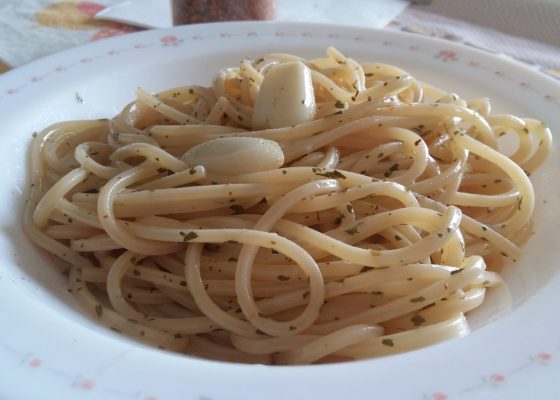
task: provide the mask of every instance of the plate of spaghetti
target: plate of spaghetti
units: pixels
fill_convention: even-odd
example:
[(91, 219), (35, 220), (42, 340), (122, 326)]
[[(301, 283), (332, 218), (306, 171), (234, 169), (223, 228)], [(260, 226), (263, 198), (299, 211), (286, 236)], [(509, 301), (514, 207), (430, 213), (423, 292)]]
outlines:
[(37, 398), (46, 391), (60, 398), (152, 399), (298, 398), (379, 397), (431, 399), (551, 396), (558, 391), (560, 317), (554, 311), (560, 285), (557, 219), (560, 214), (560, 193), (553, 183), (560, 171), (557, 139), (560, 86), (554, 79), (496, 53), (404, 33), (322, 25), (265, 23), (227, 23), (196, 25), (131, 34), (60, 53), (5, 74), (0, 79), (0, 102), (3, 116), (2, 261), (0, 272), (0, 368), (3, 372), (0, 394), (7, 398)]

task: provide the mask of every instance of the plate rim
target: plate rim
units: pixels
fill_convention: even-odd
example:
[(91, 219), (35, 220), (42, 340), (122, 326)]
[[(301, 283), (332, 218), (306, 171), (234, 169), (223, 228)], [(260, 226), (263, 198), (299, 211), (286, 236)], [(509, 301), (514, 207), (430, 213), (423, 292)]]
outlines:
[[(295, 28), (310, 27), (333, 28), (344, 31), (365, 32), (376, 35), (380, 34), (414, 39), (427, 43), (437, 43), (453, 48), (458, 48), (464, 51), (471, 51), (478, 55), (495, 61), (506, 62), (530, 74), (533, 78), (544, 79), (548, 84), (552, 83), (555, 90), (560, 92), (560, 83), (543, 73), (512, 58), (504, 59), (500, 54), (487, 52), (458, 43), (450, 42), (440, 38), (426, 37), (407, 32), (339, 25), (293, 22), (295, 23), (273, 22), (229, 22), (227, 23), (218, 23), (200, 24), (183, 27), (166, 28), (133, 33), (123, 36), (107, 39), (102, 42), (96, 42), (66, 50), (34, 61), (0, 75), (0, 90), (4, 82), (8, 82), (10, 78), (33, 71), (46, 63), (62, 58), (80, 54), (86, 52), (91, 49), (102, 48), (113, 43), (126, 42), (131, 41), (130, 36), (139, 37), (143, 36), (150, 37), (154, 35), (186, 29), (195, 31), (199, 29), (213, 29), (219, 26), (285, 26)], [(332, 366), (312, 366), (317, 371), (333, 368)], [(355, 365), (372, 362), (372, 359), (350, 363)], [(255, 370), (255, 367), (239, 366), (239, 369)], [(291, 368), (295, 370), (308, 367), (281, 367), (286, 369)], [(184, 360), (185, 357), (177, 356)], [(0, 96), (0, 104), (2, 100)], [(405, 356), (401, 358), (409, 358)], [(389, 364), (393, 364), (392, 360)]]

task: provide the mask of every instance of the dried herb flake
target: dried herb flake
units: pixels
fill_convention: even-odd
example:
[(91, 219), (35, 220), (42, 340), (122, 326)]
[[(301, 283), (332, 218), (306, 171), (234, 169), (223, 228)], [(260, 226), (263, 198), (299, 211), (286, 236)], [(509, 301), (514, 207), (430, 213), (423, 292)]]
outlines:
[(103, 308), (102, 304), (97, 304), (95, 307), (95, 311), (98, 317), (101, 318), (103, 314)]
[(183, 242), (187, 242), (194, 239), (198, 238), (198, 234), (192, 231), (191, 231), (187, 233), (182, 231), (178, 233), (182, 236), (183, 240)]
[(417, 297), (415, 297), (410, 299), (411, 304), (412, 303), (415, 303), (422, 302), (426, 300), (425, 297), (421, 296)]
[(382, 342), (383, 345), (391, 347), (394, 347), (394, 341), (392, 339), (388, 338), (387, 339), (383, 339)]
[(425, 318), (420, 315), (416, 314), (410, 319), (414, 326), (419, 326), (426, 322)]

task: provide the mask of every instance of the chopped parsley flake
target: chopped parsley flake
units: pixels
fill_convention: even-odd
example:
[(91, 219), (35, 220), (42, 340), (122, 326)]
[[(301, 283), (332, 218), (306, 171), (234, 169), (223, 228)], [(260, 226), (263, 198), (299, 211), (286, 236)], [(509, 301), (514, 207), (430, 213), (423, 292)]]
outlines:
[(103, 313), (103, 308), (102, 304), (97, 304), (95, 307), (95, 311), (98, 317), (101, 318), (101, 317)]
[[(429, 308), (435, 306), (435, 302), (431, 302), (433, 303), (428, 304), (425, 306), (420, 309), (423, 310), (424, 310)], [(444, 299), (447, 300), (446, 298), (442, 298), (442, 302)]]
[(453, 271), (450, 272), (450, 275), (453, 275), (459, 273), (463, 271), (463, 268), (458, 268), (460, 269), (457, 269)]
[(183, 242), (187, 242), (191, 240), (196, 239), (198, 236), (198, 234), (192, 231), (186, 233), (182, 231), (178, 233), (182, 236), (183, 240)]
[(399, 169), (399, 163), (396, 163), (392, 165), (384, 174), (385, 177), (390, 177), (394, 171), (400, 170)]
[(416, 326), (420, 326), (421, 325), (425, 322), (426, 322), (425, 318), (420, 315), (416, 314), (418, 315), (415, 315), (410, 319), (412, 323)]
[(426, 300), (425, 297), (421, 296), (417, 297), (415, 297), (410, 299), (410, 302), (413, 303), (422, 302)]
[(241, 206), (237, 204), (235, 204), (230, 206), (230, 209), (236, 214), (242, 213), (244, 210), (245, 209)]
[(383, 339), (382, 342), (383, 345), (391, 347), (394, 347), (394, 341), (392, 339), (388, 338), (387, 339)]
[(328, 170), (320, 168), (312, 168), (312, 171), (315, 175), (322, 176), (332, 179), (346, 179), (346, 176), (339, 171), (335, 169), (336, 170)]

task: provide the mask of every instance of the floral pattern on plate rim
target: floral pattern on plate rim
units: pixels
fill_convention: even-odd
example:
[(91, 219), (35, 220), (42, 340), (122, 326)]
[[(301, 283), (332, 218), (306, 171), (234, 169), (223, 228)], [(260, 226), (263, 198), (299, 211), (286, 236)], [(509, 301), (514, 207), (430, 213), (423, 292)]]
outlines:
[[(158, 400), (158, 398), (152, 394), (143, 394), (141, 390), (131, 391), (129, 396), (122, 392), (122, 388), (117, 389), (110, 387), (98, 385), (93, 378), (77, 374), (73, 371), (65, 370), (42, 359), (40, 355), (35, 354), (12, 348), (5, 344), (0, 343), (0, 348), (4, 349), (5, 353), (13, 358), (16, 364), (31, 369), (44, 369), (50, 374), (64, 380), (66, 385), (78, 390), (91, 391), (97, 390), (112, 393), (117, 393), (125, 398), (129, 398), (135, 400)], [(543, 351), (529, 356), (523, 363), (513, 366), (508, 372), (497, 372), (480, 377), (478, 381), (470, 383), (463, 387), (454, 391), (454, 395), (459, 395), (466, 394), (485, 387), (491, 387), (498, 388), (520, 372), (531, 367), (545, 367), (549, 366), (554, 357), (552, 353)], [(454, 396), (450, 393), (440, 391), (425, 394), (420, 397), (423, 400), (451, 400)]]
[[(299, 33), (289, 33), (282, 31), (276, 31), (270, 34), (259, 33), (255, 31), (249, 31), (245, 34), (241, 33), (222, 32), (210, 35), (193, 35), (182, 37), (171, 34), (160, 35), (158, 42), (136, 44), (127, 48), (113, 49), (99, 55), (82, 58), (76, 62), (55, 67), (52, 71), (47, 71), (39, 76), (32, 76), (28, 80), (10, 88), (0, 94), (0, 100), (6, 96), (14, 96), (24, 90), (27, 85), (40, 82), (55, 72), (62, 73), (81, 64), (88, 64), (98, 59), (110, 56), (116, 56), (125, 51), (142, 49), (159, 46), (164, 47), (175, 47), (187, 44), (188, 40), (197, 41), (219, 38), (225, 39), (234, 37), (245, 36), (249, 38), (256, 38), (260, 36), (284, 37), (291, 36), (299, 36), (305, 38), (317, 36), (307, 30)], [(431, 55), (443, 62), (463, 62), (471, 68), (483, 69), (499, 78), (508, 80), (518, 85), (523, 89), (533, 91), (547, 101), (560, 106), (560, 99), (550, 93), (540, 92), (524, 81), (520, 81), (514, 76), (500, 70), (494, 70), (475, 61), (461, 58), (456, 51), (444, 48)], [(416, 46), (403, 44), (388, 40), (381, 40), (382, 46), (404, 48), (409, 51), (417, 51), (428, 53), (433, 51)], [(329, 39), (348, 39), (360, 42), (369, 40), (361, 35), (345, 37), (337, 33), (331, 33), (324, 36)]]

